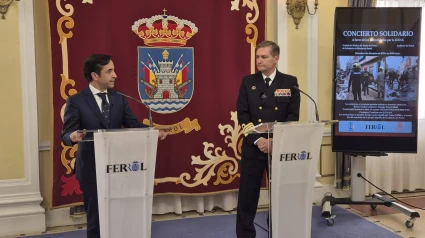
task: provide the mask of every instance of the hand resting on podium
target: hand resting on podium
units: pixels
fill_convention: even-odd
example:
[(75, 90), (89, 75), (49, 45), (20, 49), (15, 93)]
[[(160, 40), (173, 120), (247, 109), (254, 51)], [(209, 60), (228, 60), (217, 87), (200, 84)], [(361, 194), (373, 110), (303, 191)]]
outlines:
[(272, 151), (273, 144), (273, 140), (272, 138), (266, 139), (262, 137), (257, 141), (257, 147), (264, 153), (271, 153)]
[(84, 131), (82, 132), (78, 131), (74, 131), (70, 136), (71, 141), (75, 143), (82, 141), (85, 136), (86, 136), (86, 132)]
[(168, 133), (166, 131), (160, 130), (158, 136), (159, 139), (162, 140), (163, 140), (167, 137)]

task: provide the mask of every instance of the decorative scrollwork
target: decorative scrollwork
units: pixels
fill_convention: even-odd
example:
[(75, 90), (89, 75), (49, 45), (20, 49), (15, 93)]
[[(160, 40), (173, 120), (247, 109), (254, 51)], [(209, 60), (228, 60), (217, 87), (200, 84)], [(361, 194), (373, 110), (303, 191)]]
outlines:
[[(74, 9), (72, 5), (70, 4), (65, 4), (65, 9), (69, 10), (69, 12), (67, 12), (62, 8), (61, 4), (61, 0), (56, 0), (56, 6), (58, 11), (64, 16), (68, 16), (68, 17), (72, 15), (73, 15), (74, 11)], [(63, 0), (65, 1), (67, 0)]]
[(246, 18), (247, 23), (253, 24), (254, 23), (258, 20), (259, 14), (259, 9), (258, 4), (256, 0), (244, 0), (242, 5), (243, 7), (245, 6), (249, 7), (251, 11), (254, 9), (254, 16), (251, 12), (247, 13)]
[[(233, 164), (229, 162), (225, 162), (227, 163), (223, 163), (218, 170), (217, 175), (217, 179), (214, 183), (214, 185), (217, 185), (221, 183), (224, 184), (229, 184), (235, 179), (238, 177), (240, 177), (240, 174), (236, 174), (237, 170), (237, 167), (233, 166)], [(228, 178), (229, 176), (229, 179), (228, 180), (224, 180), (221, 178)]]
[[(251, 44), (252, 44), (254, 48), (256, 47), (256, 43), (258, 38), (258, 31), (257, 27), (253, 24), (247, 24), (245, 28), (245, 31), (248, 36), (247, 35), (246, 41)], [(251, 35), (252, 35), (252, 38), (248, 37)]]
[(61, 80), (60, 88), (60, 92), (63, 99), (66, 100), (68, 97), (73, 95), (77, 93), (77, 90), (73, 88), (68, 91), (68, 95), (66, 92), (66, 87), (69, 83), (71, 86), (75, 86), (75, 81), (71, 79), (67, 79), (65, 75), (63, 74), (61, 74), (62, 82)]
[[(204, 155), (209, 159), (203, 160), (198, 156), (192, 156), (192, 165), (201, 165), (201, 168), (194, 168), (197, 173), (193, 179), (194, 183), (190, 183), (187, 181), (191, 180), (191, 175), (188, 173), (182, 173), (180, 176), (181, 182), (184, 186), (189, 187), (195, 187), (202, 184), (202, 185), (207, 186), (212, 177), (216, 175), (215, 171), (217, 166), (224, 162), (228, 162), (233, 163), (234, 166), (227, 172), (231, 175), (235, 175), (238, 170), (238, 160), (232, 157), (229, 157), (226, 153), (221, 147), (214, 148), (214, 156), (211, 149), (215, 146), (211, 143), (204, 142)], [(225, 177), (224, 171), (222, 175), (222, 177)]]
[[(199, 166), (195, 168), (196, 174), (192, 179), (190, 173), (182, 173), (180, 176), (180, 180), (181, 184), (187, 187), (195, 187), (202, 184), (202, 185), (207, 186), (212, 177), (217, 175), (217, 178), (213, 185), (228, 184), (241, 175), (238, 174), (238, 162), (241, 158), (240, 151), (241, 153), (240, 146), (242, 138), (243, 140), (241, 127), (238, 123), (237, 119), (236, 112), (231, 112), (231, 119), (234, 123), (234, 126), (228, 125), (219, 125), (221, 135), (225, 135), (224, 142), (232, 149), (234, 156), (227, 156), (226, 151), (219, 147), (215, 148), (214, 144), (206, 142), (203, 143), (204, 147), (204, 155), (207, 159), (203, 160), (200, 156), (192, 156), (192, 165)], [(194, 182), (190, 182), (191, 179)]]
[(71, 17), (67, 16), (63, 16), (58, 20), (57, 25), (57, 30), (60, 37), (59, 43), (62, 44), (65, 38), (71, 38), (73, 35), (72, 31), (70, 31), (67, 33), (64, 32), (62, 28), (62, 24), (65, 20), (66, 21), (65, 24), (66, 28), (71, 29), (74, 27), (74, 21)]
[[(258, 19), (259, 15), (259, 9), (258, 4), (256, 0), (243, 0), (242, 7), (248, 6), (247, 7), (252, 11), (254, 8), (254, 14), (250, 13), (252, 12), (247, 13), (246, 18), (247, 23), (251, 23), (251, 24), (255, 23)], [(239, 8), (240, 0), (232, 0), (231, 3), (231, 11), (235, 10), (237, 11), (241, 10)]]
[(226, 138), (224, 139), (225, 143), (228, 143), (228, 147), (232, 148), (235, 156), (239, 161), (241, 158), (241, 150), (240, 146), (243, 139), (243, 137), (241, 136), (243, 132), (242, 128), (239, 124), (237, 118), (237, 112), (231, 112), (231, 119), (234, 123), (234, 128), (230, 125), (223, 125), (219, 124), (220, 133), (221, 135), (230, 134), (224, 137)]
[(63, 149), (61, 153), (61, 161), (64, 167), (67, 169), (66, 174), (71, 174), (73, 168), (72, 164), (72, 159), (71, 160), (67, 159), (67, 153), (69, 153), (69, 157), (71, 158), (74, 158), (78, 147), (77, 145), (72, 147), (70, 146), (65, 146), (62, 142), (61, 144)]
[(231, 3), (231, 11), (235, 10), (239, 11), (239, 6), (240, 0), (232, 0)]

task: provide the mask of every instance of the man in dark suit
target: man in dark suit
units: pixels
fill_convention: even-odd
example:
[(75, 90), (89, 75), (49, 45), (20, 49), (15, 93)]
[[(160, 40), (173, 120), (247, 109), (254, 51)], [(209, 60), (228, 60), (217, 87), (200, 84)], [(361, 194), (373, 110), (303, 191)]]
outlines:
[[(94, 142), (81, 142), (86, 134), (77, 132), (78, 130), (117, 129), (124, 127), (129, 128), (138, 128), (147, 127), (139, 121), (132, 112), (125, 97), (119, 94), (113, 89), (117, 76), (114, 69), (114, 65), (109, 55), (96, 54), (87, 58), (84, 64), (84, 74), (85, 78), (89, 83), (89, 87), (74, 95), (68, 98), (66, 104), (62, 134), (62, 140), (65, 145), (72, 146), (78, 142), (75, 171), (77, 179), (83, 192), (83, 196), (84, 204), (87, 216), (87, 237), (90, 238), (100, 237), (96, 178)], [(168, 134), (160, 130), (159, 135), (159, 139), (164, 139)]]
[[(279, 57), (280, 50), (278, 45), (270, 41), (264, 41), (256, 46), (256, 65), (259, 72), (255, 74), (249, 75), (243, 78), (237, 101), (237, 109), (238, 121), (242, 126), (245, 131), (261, 123), (295, 121), (299, 121), (300, 93), (294, 87), (298, 87), (297, 77), (281, 73), (276, 68)], [(262, 179), (265, 170), (269, 171), (268, 164), (268, 155), (272, 150), (272, 139), (263, 134), (247, 134), (243, 141), (242, 148), (241, 172), (237, 212), (236, 232), (238, 238), (255, 238), (256, 234), (255, 228), (253, 223), (256, 213), (259, 198)]]

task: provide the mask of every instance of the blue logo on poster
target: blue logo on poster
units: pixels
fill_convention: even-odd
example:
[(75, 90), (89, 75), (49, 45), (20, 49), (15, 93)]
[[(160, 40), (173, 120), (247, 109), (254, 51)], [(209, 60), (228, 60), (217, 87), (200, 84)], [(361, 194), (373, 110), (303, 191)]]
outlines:
[(354, 123), (353, 122), (349, 122), (349, 131), (354, 131)]
[(143, 102), (150, 107), (152, 111), (164, 114), (174, 113), (184, 108), (189, 102), (193, 94), (194, 84), (194, 76), (193, 63), (194, 59), (192, 47), (164, 48), (138, 47), (138, 82), (139, 94)]

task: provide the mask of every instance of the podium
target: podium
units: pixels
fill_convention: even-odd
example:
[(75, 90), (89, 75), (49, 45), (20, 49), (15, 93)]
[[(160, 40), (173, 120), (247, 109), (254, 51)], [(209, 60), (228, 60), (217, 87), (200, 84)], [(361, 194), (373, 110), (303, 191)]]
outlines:
[(311, 237), (311, 226), (313, 195), (316, 173), (325, 124), (326, 125), (331, 124), (338, 121), (318, 121), (314, 122), (300, 122), (266, 123), (260, 124), (250, 130), (248, 133), (255, 133), (266, 134), (270, 137), (273, 137), (273, 146), (271, 156), (269, 153), (269, 167), (271, 167), (271, 173), (269, 181), (269, 195), (270, 203), (269, 215), (272, 227), (272, 237), (269, 231), (269, 237), (276, 238), (307, 238)]
[(158, 129), (138, 128), (136, 129), (118, 129), (86, 131), (88, 133), (93, 133), (93, 138), (88, 137), (85, 141), (94, 141), (96, 164), (96, 171), (98, 198), (100, 232), (102, 238), (129, 237), (151, 238), (151, 232), (152, 209), (154, 178), (158, 137)]

